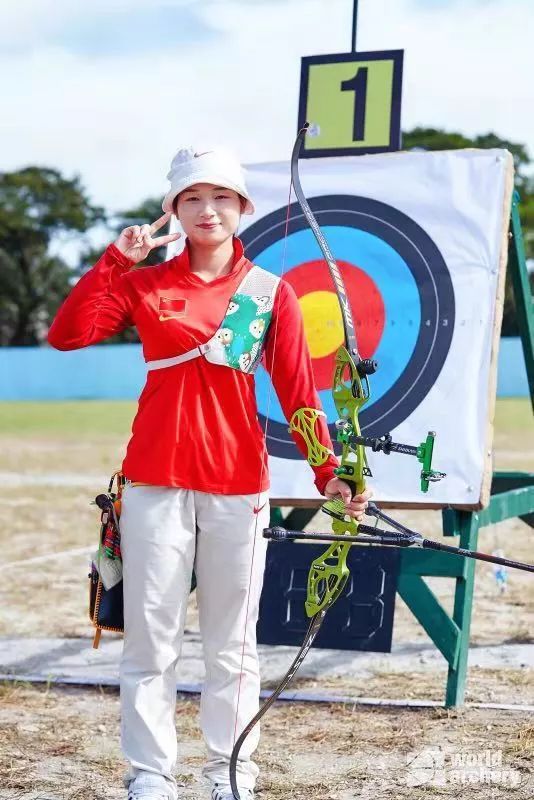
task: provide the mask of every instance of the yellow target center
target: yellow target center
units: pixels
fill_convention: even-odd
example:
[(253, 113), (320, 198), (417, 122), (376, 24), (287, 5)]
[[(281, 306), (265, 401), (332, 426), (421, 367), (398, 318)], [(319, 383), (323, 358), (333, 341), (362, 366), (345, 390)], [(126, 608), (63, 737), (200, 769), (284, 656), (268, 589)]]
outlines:
[(299, 301), (303, 317), (306, 336), (312, 358), (322, 358), (336, 351), (344, 341), (344, 334), (341, 313), (337, 296), (333, 293), (328, 291), (315, 291), (300, 297)]

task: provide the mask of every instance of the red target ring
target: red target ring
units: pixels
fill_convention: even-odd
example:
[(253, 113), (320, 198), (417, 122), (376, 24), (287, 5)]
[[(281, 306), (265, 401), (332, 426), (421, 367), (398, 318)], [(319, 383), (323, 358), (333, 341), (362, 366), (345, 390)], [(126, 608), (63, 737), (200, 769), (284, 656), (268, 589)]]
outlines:
[[(338, 348), (344, 341), (344, 336), (339, 301), (332, 285), (332, 279), (324, 260), (312, 260), (300, 264), (284, 274), (284, 278), (293, 288), (299, 301), (303, 315), (307, 340), (312, 358), (312, 364), (316, 386), (320, 390), (331, 389), (335, 355)], [(373, 357), (381, 338), (385, 324), (385, 305), (379, 289), (371, 277), (355, 265), (345, 261), (337, 261), (349, 297), (358, 298), (358, 309), (353, 313), (359, 350), (363, 358)]]

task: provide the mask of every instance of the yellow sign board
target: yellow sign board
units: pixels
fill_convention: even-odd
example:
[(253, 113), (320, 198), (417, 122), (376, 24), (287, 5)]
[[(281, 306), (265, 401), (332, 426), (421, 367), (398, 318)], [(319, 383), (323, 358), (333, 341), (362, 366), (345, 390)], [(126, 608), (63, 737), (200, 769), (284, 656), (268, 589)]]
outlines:
[(400, 113), (401, 105), (403, 50), (394, 50), (304, 57), (302, 61), (299, 112), (299, 129), (307, 120), (310, 124), (310, 135), (306, 137), (302, 156), (326, 156), (386, 152), (400, 149)]

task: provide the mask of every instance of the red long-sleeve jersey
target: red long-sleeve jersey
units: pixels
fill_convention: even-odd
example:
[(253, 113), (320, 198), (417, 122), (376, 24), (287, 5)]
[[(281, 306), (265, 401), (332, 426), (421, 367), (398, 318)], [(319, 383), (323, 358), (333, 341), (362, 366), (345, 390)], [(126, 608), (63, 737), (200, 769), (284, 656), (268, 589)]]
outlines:
[[(209, 362), (200, 357), (175, 366), (148, 372), (122, 466), (124, 474), (133, 481), (224, 494), (252, 494), (270, 487), (263, 430), (258, 422), (253, 376)], [(58, 311), (48, 334), (49, 344), (60, 350), (70, 350), (92, 345), (133, 325), (138, 329), (146, 362), (178, 355), (206, 342), (215, 333), (224, 317), (230, 298), (253, 263), (244, 257), (240, 239), (234, 239), (234, 263), (231, 272), (208, 282), (190, 270), (188, 245), (181, 254), (159, 265), (132, 269), (133, 263), (111, 244), (96, 264), (78, 281)], [(269, 373), (287, 420), (300, 407), (320, 408), (298, 300), (288, 282), (279, 281), (270, 328), (266, 336), (263, 362)], [(326, 464), (314, 469), (316, 486), (322, 494), (338, 460), (332, 455)], [(333, 449), (326, 423), (321, 417), (317, 429), (322, 444)], [(298, 433), (294, 440), (305, 457), (306, 449)]]

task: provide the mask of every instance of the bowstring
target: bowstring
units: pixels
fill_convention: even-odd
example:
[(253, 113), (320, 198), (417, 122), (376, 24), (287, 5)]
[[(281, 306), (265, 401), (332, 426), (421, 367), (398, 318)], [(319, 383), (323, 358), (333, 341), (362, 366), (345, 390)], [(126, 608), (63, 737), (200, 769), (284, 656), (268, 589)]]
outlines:
[[(237, 732), (243, 672), (246, 637), (249, 615), (251, 591), (259, 516), (260, 511), (257, 512), (255, 521), (249, 577), (241, 651), (237, 699), (233, 737), (233, 748), (238, 736)], [(259, 508), (261, 493), (261, 488), (266, 467), (268, 463), (267, 438), (270, 419), (270, 411), (274, 388), (271, 379), (267, 397), (266, 418), (263, 434), (264, 447), (259, 479), (256, 507)], [(291, 177), (290, 182), (287, 203), (287, 209), (284, 230), (284, 241), (282, 255), (282, 266), (280, 277), (281, 282), (286, 270), (288, 232), (291, 215), (291, 200), (293, 185)], [(271, 370), (274, 365), (279, 323), (279, 316), (277, 312), (274, 330), (274, 338), (272, 351)], [(278, 297), (278, 312), (280, 305), (280, 297)]]

